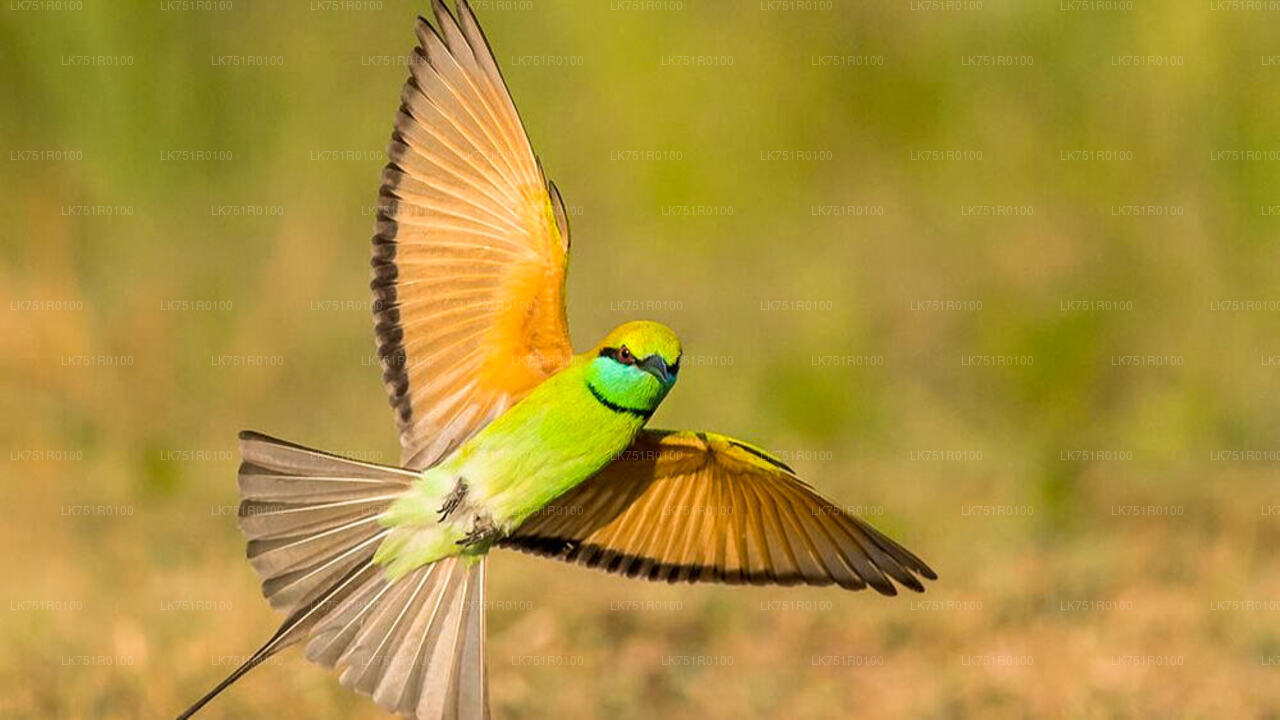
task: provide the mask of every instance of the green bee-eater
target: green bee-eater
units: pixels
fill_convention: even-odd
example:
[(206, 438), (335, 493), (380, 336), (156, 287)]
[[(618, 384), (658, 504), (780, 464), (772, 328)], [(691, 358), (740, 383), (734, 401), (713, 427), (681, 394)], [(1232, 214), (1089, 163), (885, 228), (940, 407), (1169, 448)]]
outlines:
[(403, 469), (355, 461), (251, 433), (241, 434), (240, 523), (266, 598), (288, 616), (274, 636), (245, 663), (180, 717), (187, 717), (254, 666), (289, 645), (305, 641), (307, 658), (340, 670), (340, 681), (401, 715), (423, 719), (488, 717), (484, 640), (484, 559), (494, 546), (521, 550), (643, 579), (664, 581), (828, 585), (896, 594), (892, 581), (921, 592), (919, 578), (937, 578), (925, 562), (798, 480), (787, 465), (752, 445), (711, 433), (644, 431), (644, 425), (676, 382), (683, 352), (673, 331), (655, 322), (626, 322), (586, 353), (572, 354), (562, 300), (570, 229), (559, 192), (545, 180), (485, 37), (464, 0), (456, 17), (434, 0), (435, 26), (422, 19), (383, 175), (373, 257), (376, 332), (385, 378), (400, 429)]

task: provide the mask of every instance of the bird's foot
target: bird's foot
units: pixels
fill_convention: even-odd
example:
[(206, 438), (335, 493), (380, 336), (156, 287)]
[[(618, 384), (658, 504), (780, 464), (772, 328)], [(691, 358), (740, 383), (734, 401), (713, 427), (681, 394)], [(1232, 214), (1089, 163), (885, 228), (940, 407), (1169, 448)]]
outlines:
[(499, 528), (488, 515), (482, 516), (477, 515), (474, 520), (471, 530), (461, 539), (457, 541), (458, 545), (468, 547), (481, 544), (496, 538), (499, 534)]
[(438, 510), (440, 514), (439, 521), (443, 522), (448, 516), (451, 513), (459, 507), (465, 498), (468, 490), (468, 486), (463, 478), (459, 478), (450, 494), (446, 497), (444, 502)]

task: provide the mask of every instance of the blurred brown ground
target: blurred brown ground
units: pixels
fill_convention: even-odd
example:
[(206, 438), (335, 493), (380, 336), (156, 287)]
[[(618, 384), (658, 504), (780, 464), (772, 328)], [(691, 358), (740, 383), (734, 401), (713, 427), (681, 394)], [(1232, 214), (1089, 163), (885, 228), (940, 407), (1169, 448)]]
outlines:
[[(1280, 13), (1201, 3), (1076, 10), (1081, 4), (967, 3), (937, 11), (928, 3), (558, 3), (530, 1), (476, 3), (544, 164), (571, 206), (575, 243), (569, 286), (571, 327), (580, 348), (631, 316), (660, 318), (684, 336), (690, 365), (654, 425), (719, 430), (777, 450), (813, 483), (921, 553), (942, 575), (925, 595), (890, 598), (838, 590), (652, 586), (501, 552), (492, 565), (489, 662), (496, 718), (984, 717), (1276, 717), (1280, 703), (1276, 357), (1280, 352), (1278, 133)], [(234, 524), (235, 432), (246, 427), (381, 462), (396, 461), (395, 439), (373, 356), (366, 285), (371, 208), (419, 3), (248, 2), (111, 4), (90, 1), (0, 8), (0, 151), (0, 422), (1, 522), (0, 717), (127, 718), (175, 714), (266, 639), (278, 620), (261, 599)], [(204, 718), (382, 718), (381, 713), (292, 650), (258, 670), (204, 711)]]

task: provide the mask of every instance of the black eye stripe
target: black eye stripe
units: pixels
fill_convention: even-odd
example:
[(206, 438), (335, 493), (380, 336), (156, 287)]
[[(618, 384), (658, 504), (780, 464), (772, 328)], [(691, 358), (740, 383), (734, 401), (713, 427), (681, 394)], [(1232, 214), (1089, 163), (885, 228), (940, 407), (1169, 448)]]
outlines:
[[(603, 347), (599, 352), (599, 357), (606, 357), (621, 363), (623, 362), (620, 356), (620, 349), (612, 347)], [(668, 367), (668, 371), (673, 375), (679, 372), (681, 362), (683, 358), (683, 354), (681, 354), (674, 363)]]

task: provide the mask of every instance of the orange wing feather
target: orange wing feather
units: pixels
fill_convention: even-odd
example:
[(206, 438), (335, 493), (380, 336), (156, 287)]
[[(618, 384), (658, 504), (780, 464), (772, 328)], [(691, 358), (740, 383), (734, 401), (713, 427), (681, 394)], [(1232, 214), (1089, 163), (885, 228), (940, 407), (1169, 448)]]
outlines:
[(708, 433), (645, 431), (631, 448), (603, 470), (532, 516), (501, 542), (503, 546), (642, 579), (664, 581), (830, 585), (856, 590), (869, 585), (885, 595), (897, 593), (892, 581), (917, 591), (924, 590), (917, 576), (936, 580), (936, 574), (920, 559), (878, 531), (826, 499), (796, 477), (786, 465), (754, 447), (726, 437)]
[(404, 465), (417, 469), (434, 464), (557, 369), (567, 364), (572, 354), (564, 311), (564, 285), (568, 239), (567, 219), (557, 191), (546, 181), (485, 37), (464, 2), (456, 19), (436, 0), (438, 30), (420, 17), (417, 28), (419, 45), (414, 52), (383, 175), (372, 264), (376, 333), (384, 376), (399, 426)]

